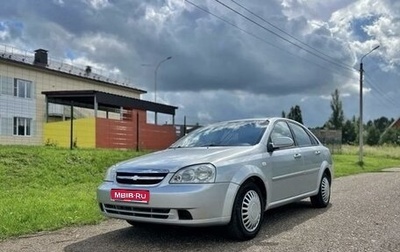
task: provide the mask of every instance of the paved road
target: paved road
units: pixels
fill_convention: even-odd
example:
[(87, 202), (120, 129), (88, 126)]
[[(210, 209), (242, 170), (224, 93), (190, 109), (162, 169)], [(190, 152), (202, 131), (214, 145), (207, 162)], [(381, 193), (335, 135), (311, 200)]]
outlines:
[(327, 209), (312, 209), (308, 200), (268, 211), (261, 232), (254, 240), (243, 242), (234, 242), (223, 236), (223, 230), (218, 228), (203, 228), (199, 229), (163, 227), (155, 227), (146, 229), (130, 227), (122, 221), (114, 220), (105, 221), (99, 225), (76, 228), (68, 228), (48, 233), (42, 233), (31, 236), (10, 240), (0, 243), (0, 251), (14, 252), (64, 251), (68, 252), (89, 251), (147, 251), (255, 251), (391, 251), (396, 252), (400, 251), (400, 169), (393, 169), (385, 172), (344, 177), (334, 180), (331, 204)]

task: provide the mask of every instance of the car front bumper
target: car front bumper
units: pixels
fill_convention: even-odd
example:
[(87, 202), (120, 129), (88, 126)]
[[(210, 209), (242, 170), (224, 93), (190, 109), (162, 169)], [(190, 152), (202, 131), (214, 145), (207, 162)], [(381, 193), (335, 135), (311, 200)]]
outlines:
[[(97, 194), (97, 198), (102, 214), (108, 217), (141, 222), (176, 225), (189, 226), (200, 226), (223, 225), (229, 223), (231, 216), (234, 199), (239, 186), (233, 183), (188, 184), (173, 184), (165, 183), (155, 186), (134, 186), (122, 185), (111, 182), (105, 182), (98, 187)], [(112, 201), (110, 195), (111, 189), (123, 189), (146, 190), (150, 191), (150, 199), (148, 203), (140, 203), (117, 201)]]

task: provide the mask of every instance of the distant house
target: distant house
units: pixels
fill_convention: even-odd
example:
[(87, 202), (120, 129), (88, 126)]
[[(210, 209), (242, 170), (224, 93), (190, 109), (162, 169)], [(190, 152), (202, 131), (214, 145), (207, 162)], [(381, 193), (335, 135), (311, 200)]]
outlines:
[[(399, 119), (393, 121), (384, 131), (380, 136), (380, 141), (382, 141), (382, 140), (387, 133), (390, 129), (400, 129), (400, 118), (397, 118)], [(400, 140), (399, 138), (398, 140)]]
[(389, 129), (393, 128), (398, 129), (400, 129), (400, 118), (399, 118), (393, 122), (388, 128)]
[[(68, 147), (73, 145), (92, 148), (100, 147), (109, 148), (163, 149), (176, 140), (176, 133), (174, 125), (174, 118), (177, 107), (141, 100), (140, 97), (145, 91), (94, 73), (92, 67), (88, 66), (84, 69), (49, 59), (47, 50), (39, 49), (32, 53), (23, 52), (11, 47), (0, 48), (0, 144), (40, 145), (45, 144), (51, 144)], [(172, 116), (173, 125), (155, 125), (147, 122), (147, 111), (165, 114)]]

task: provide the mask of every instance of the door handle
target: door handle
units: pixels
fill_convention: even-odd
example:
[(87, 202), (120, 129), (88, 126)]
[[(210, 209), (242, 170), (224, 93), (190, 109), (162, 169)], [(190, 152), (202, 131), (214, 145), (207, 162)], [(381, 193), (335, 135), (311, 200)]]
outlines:
[(316, 155), (320, 155), (321, 153), (322, 152), (318, 150), (316, 151), (315, 152)]
[(295, 155), (294, 153), (294, 158), (297, 159), (301, 158), (301, 154), (300, 153), (296, 153)]

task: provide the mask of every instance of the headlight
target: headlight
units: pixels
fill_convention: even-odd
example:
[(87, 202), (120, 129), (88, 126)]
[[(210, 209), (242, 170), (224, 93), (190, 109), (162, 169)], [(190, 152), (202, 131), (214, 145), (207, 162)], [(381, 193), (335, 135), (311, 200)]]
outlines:
[(173, 184), (180, 183), (211, 183), (215, 182), (216, 172), (215, 168), (213, 165), (209, 164), (199, 164), (201, 165), (196, 165), (183, 168), (174, 174), (175, 175), (171, 178), (170, 183), (175, 183)]
[(116, 166), (111, 166), (107, 171), (104, 178), (104, 181), (111, 182), (113, 182), (115, 180), (116, 176)]

